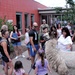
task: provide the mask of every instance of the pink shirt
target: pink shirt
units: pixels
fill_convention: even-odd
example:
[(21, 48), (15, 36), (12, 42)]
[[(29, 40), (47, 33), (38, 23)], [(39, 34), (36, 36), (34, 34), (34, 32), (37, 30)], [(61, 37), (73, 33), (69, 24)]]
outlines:
[(25, 70), (21, 68), (22, 69), (17, 70), (19, 71), (14, 70), (14, 74), (19, 75), (23, 75), (25, 72)]

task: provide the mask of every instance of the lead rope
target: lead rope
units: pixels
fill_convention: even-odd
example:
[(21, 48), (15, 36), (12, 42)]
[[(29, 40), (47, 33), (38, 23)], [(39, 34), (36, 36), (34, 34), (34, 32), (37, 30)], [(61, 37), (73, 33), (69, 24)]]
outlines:
[[(32, 70), (34, 65), (35, 65), (36, 60), (39, 59), (36, 57), (35, 61), (34, 61), (34, 64), (31, 66), (30, 70), (29, 70), (28, 75), (30, 74), (31, 70)], [(38, 51), (36, 53), (37, 54)], [(36, 55), (35, 55), (36, 56)]]

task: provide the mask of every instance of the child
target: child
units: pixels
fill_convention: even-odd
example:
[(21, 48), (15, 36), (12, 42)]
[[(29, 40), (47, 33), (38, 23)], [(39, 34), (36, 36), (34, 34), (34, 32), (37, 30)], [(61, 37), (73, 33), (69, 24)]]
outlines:
[(50, 38), (48, 31), (48, 29), (49, 28), (45, 27), (43, 29), (43, 34), (41, 34), (40, 38), (40, 42), (43, 50), (45, 50), (45, 45), (44, 47), (46, 40), (47, 42)]
[(29, 28), (26, 28), (25, 39), (25, 43), (28, 51), (28, 55), (27, 59), (30, 60), (31, 59), (30, 54), (30, 43), (29, 34), (29, 30), (30, 32)]
[(50, 73), (50, 70), (49, 65), (47, 59), (44, 58), (44, 52), (42, 51), (38, 51), (38, 58), (35, 65), (36, 69), (35, 67), (35, 75), (48, 75), (48, 69)]
[(22, 62), (20, 61), (16, 61), (14, 68), (14, 75), (29, 75), (27, 74), (26, 74), (24, 69), (23, 68)]

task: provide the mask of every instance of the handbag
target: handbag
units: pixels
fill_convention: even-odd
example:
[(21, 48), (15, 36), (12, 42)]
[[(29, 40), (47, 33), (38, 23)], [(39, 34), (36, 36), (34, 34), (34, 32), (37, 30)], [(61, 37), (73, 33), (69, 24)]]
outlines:
[(11, 43), (16, 43), (17, 41), (18, 40), (11, 39)]

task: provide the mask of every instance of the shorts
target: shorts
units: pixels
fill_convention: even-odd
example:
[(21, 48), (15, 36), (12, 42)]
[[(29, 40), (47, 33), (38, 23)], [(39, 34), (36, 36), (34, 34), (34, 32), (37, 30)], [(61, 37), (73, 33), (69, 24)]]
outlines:
[(15, 43), (11, 44), (14, 46), (21, 46), (21, 42), (17, 42)]
[(26, 46), (26, 48), (30, 49), (30, 44), (29, 42)]
[(30, 56), (35, 57), (36, 53), (38, 51), (39, 47), (38, 45), (34, 45), (36, 49), (37, 50), (36, 52), (34, 51), (31, 45), (30, 46)]
[(7, 63), (9, 62), (9, 60), (6, 56), (2, 56), (2, 60)]

